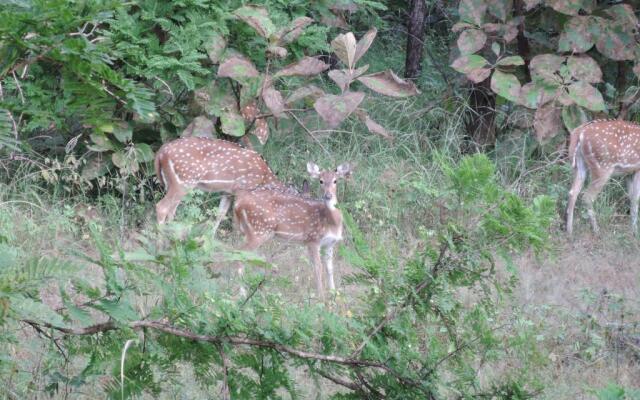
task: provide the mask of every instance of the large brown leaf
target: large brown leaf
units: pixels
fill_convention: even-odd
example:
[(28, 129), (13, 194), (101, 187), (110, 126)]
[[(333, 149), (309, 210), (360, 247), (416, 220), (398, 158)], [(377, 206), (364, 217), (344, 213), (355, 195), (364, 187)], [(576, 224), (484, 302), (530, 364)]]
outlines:
[(571, 56), (568, 58), (567, 65), (571, 74), (575, 79), (584, 81), (590, 83), (598, 83), (602, 81), (602, 72), (597, 62), (591, 57), (585, 55), (583, 56)]
[(366, 112), (362, 112), (357, 114), (362, 122), (364, 122), (369, 132), (376, 134), (388, 140), (389, 141), (393, 141), (394, 138), (388, 130), (378, 123), (372, 119), (370, 117)]
[(235, 10), (233, 14), (249, 25), (261, 36), (265, 38), (268, 38), (277, 31), (269, 16), (267, 9), (263, 7), (255, 5), (248, 5)]
[(233, 56), (224, 61), (220, 66), (218, 70), (218, 76), (231, 78), (237, 80), (241, 80), (244, 78), (258, 77), (259, 73), (251, 61), (246, 58), (238, 56)]
[(349, 33), (339, 35), (331, 42), (331, 46), (334, 51), (340, 60), (350, 69), (352, 69), (355, 63), (355, 58), (356, 50), (357, 46), (355, 37), (352, 32), (347, 32)]
[(356, 46), (356, 50), (354, 58), (354, 64), (365, 54), (371, 45), (377, 34), (377, 29), (374, 27), (367, 32), (358, 42)]
[(305, 28), (313, 22), (313, 19), (306, 17), (299, 17), (290, 23), (289, 26), (278, 32), (279, 43), (288, 44), (294, 41), (301, 35)]
[(317, 58), (311, 57), (305, 57), (300, 60), (294, 63), (288, 65), (283, 68), (275, 74), (276, 77), (285, 76), (313, 76), (318, 74), (324, 71), (330, 66)]
[(473, 70), (472, 70), (468, 73), (466, 75), (468, 79), (475, 83), (479, 83), (485, 80), (491, 75), (492, 69), (488, 68), (478, 68)]
[(607, 22), (604, 26), (602, 32), (598, 35), (598, 39), (596, 42), (596, 47), (600, 53), (613, 60), (620, 61), (629, 60), (633, 60), (635, 55), (636, 41), (634, 31), (626, 26), (618, 23)]
[(457, 41), (457, 44), (461, 54), (462, 55), (472, 54), (482, 49), (487, 41), (487, 35), (481, 30), (473, 29), (469, 29), (462, 32)]
[(537, 140), (542, 143), (547, 141), (558, 134), (562, 132), (561, 110), (554, 102), (550, 102), (536, 109), (533, 123)]
[(346, 69), (342, 70), (331, 70), (328, 74), (331, 79), (339, 86), (342, 92), (347, 91), (350, 85), (353, 80), (359, 77), (367, 71), (369, 66), (367, 65), (362, 67), (355, 70), (350, 70)]
[(473, 54), (471, 55), (461, 56), (455, 60), (451, 65), (452, 68), (461, 73), (467, 74), (477, 69), (486, 67), (488, 65), (488, 61), (480, 55)]
[(532, 9), (544, 1), (542, 0), (524, 0), (526, 10), (528, 11)]
[(605, 108), (605, 103), (601, 93), (594, 87), (588, 83), (583, 81), (579, 81), (569, 85), (568, 90), (569, 97), (577, 104), (590, 110), (595, 111), (603, 111)]
[(558, 46), (558, 50), (562, 52), (583, 53), (591, 49), (595, 43), (592, 30), (593, 24), (599, 23), (596, 17), (588, 16), (575, 16), (568, 21), (565, 25), (562, 33), (559, 39)]
[(591, 13), (595, 7), (595, 0), (546, 0), (546, 4), (551, 7), (555, 10), (561, 13), (574, 16), (579, 14), (582, 11), (587, 13)]
[(390, 70), (360, 77), (357, 79), (372, 90), (385, 95), (395, 97), (405, 97), (419, 94), (420, 92), (413, 82), (406, 81), (401, 79)]
[(307, 85), (309, 86), (304, 86), (297, 89), (286, 98), (285, 104), (288, 106), (297, 101), (306, 98), (310, 97), (314, 101), (321, 97), (325, 95), (325, 92), (321, 89), (314, 85)]
[(225, 49), (227, 44), (226, 40), (224, 36), (217, 32), (213, 32), (206, 47), (207, 54), (212, 63), (217, 64), (220, 62), (223, 53)]
[(281, 117), (285, 109), (284, 102), (283, 98), (281, 93), (272, 86), (269, 86), (262, 91), (262, 97), (265, 104), (276, 118)]
[(315, 102), (314, 107), (320, 116), (327, 124), (331, 128), (335, 128), (341, 124), (349, 115), (355, 111), (366, 95), (361, 92), (348, 92), (341, 95), (326, 95), (320, 98)]
[(541, 54), (534, 57), (531, 61), (529, 67), (533, 77), (539, 77), (551, 81), (555, 81), (560, 80), (555, 73), (559, 71), (562, 64), (566, 61), (566, 57), (558, 56), (554, 54)]
[(487, 5), (489, 13), (493, 15), (499, 19), (504, 22), (509, 15), (510, 17), (513, 4), (513, 0), (486, 0)]
[(472, 23), (479, 27), (482, 23), (487, 9), (487, 3), (483, 0), (461, 0), (459, 4), (459, 13), (461, 21)]
[(183, 137), (200, 137), (213, 138), (214, 126), (213, 122), (209, 118), (202, 116), (197, 117), (185, 128), (180, 136)]

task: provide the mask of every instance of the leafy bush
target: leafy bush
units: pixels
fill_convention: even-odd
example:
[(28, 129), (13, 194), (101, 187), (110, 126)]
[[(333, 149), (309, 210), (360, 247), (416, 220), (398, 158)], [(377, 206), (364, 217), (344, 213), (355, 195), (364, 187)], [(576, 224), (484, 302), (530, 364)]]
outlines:
[[(538, 139), (544, 141), (562, 131), (562, 124), (570, 130), (591, 118), (592, 113), (605, 112), (625, 115), (629, 107), (638, 100), (640, 93), (637, 86), (626, 87), (630, 77), (640, 77), (640, 48), (635, 38), (638, 22), (632, 6), (628, 4), (617, 4), (598, 6), (591, 0), (570, 1), (566, 0), (527, 0), (523, 2), (472, 0), (461, 0), (459, 6), (460, 21), (452, 27), (454, 32), (460, 32), (457, 42), (459, 56), (451, 66), (476, 84), (489, 79), (491, 90), (506, 100), (516, 105), (536, 110), (533, 123)], [(615, 76), (617, 87), (605, 82), (603, 76), (611, 79)], [(631, 74), (630, 61), (636, 63)]]
[[(332, 26), (348, 28), (344, 13), (385, 9), (381, 3), (369, 0), (349, 1), (336, 0), (283, 2), (267, 0), (258, 5), (243, 5), (242, 1), (189, 3), (145, 0), (130, 2), (95, 1), (86, 6), (78, 4), (68, 6), (57, 0), (41, 2), (16, 2), (2, 9), (0, 16), (0, 145), (15, 150), (29, 148), (28, 136), (54, 135), (42, 152), (50, 156), (71, 152), (78, 143), (87, 145), (88, 152), (79, 161), (84, 165), (82, 177), (89, 180), (102, 176), (115, 166), (123, 176), (133, 175), (153, 158), (152, 143), (174, 137), (184, 130), (185, 134), (210, 135), (214, 132), (239, 137), (251, 132), (263, 143), (269, 135), (269, 119), (291, 117), (293, 105), (309, 98), (329, 127), (334, 128), (357, 109), (365, 93), (348, 91), (349, 85), (356, 79), (373, 90), (387, 95), (399, 97), (417, 93), (415, 86), (401, 80), (390, 71), (363, 76), (367, 66), (354, 70), (354, 64), (368, 49), (377, 32), (373, 28), (357, 43), (352, 33), (340, 34), (329, 46), (327, 38)], [(333, 95), (305, 82), (330, 67), (313, 54), (335, 50), (346, 69), (332, 71), (329, 76), (338, 83), (343, 94)], [(387, 131), (361, 110), (357, 114), (372, 132), (388, 136)]]

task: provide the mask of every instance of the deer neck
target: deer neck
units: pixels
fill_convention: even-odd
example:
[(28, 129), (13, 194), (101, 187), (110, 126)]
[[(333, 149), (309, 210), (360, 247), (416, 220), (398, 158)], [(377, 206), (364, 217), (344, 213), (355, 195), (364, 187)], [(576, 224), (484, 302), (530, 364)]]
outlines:
[(331, 230), (335, 230), (338, 227), (341, 232), (342, 224), (342, 220), (343, 220), (341, 211), (333, 204), (325, 202), (322, 209), (322, 214)]

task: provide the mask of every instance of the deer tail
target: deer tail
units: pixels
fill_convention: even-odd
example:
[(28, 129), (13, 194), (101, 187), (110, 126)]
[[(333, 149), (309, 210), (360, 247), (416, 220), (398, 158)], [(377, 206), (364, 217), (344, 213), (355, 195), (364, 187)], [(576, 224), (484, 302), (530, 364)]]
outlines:
[(162, 186), (166, 187), (166, 183), (164, 180), (161, 168), (161, 158), (163, 158), (163, 153), (161, 148), (157, 153), (154, 162), (155, 173), (158, 180)]

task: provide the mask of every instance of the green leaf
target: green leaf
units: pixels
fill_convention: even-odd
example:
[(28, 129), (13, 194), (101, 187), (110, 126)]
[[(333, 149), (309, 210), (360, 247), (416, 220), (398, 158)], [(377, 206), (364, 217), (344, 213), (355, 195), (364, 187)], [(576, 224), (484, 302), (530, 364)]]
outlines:
[(220, 117), (222, 130), (225, 134), (236, 137), (242, 137), (245, 133), (245, 127), (244, 118), (239, 114), (235, 112), (228, 111), (223, 113)]
[(560, 87), (559, 85), (542, 80), (536, 80), (536, 81), (528, 83), (521, 87), (519, 103), (526, 107), (534, 109), (541, 105), (546, 103), (554, 99)]
[(566, 23), (558, 42), (558, 51), (562, 52), (583, 53), (591, 49), (595, 43), (591, 28), (593, 24), (598, 22), (594, 17), (588, 16), (575, 16)]
[(132, 137), (133, 129), (128, 123), (124, 122), (118, 122), (114, 124), (112, 132), (116, 139), (122, 143), (127, 143), (131, 141)]
[(630, 29), (620, 24), (607, 23), (604, 28), (604, 30), (598, 37), (596, 43), (596, 47), (600, 53), (613, 60), (619, 61), (630, 60), (634, 60), (636, 46), (637, 46), (633, 29)]
[(110, 317), (119, 322), (128, 322), (140, 319), (131, 304), (123, 300), (117, 300), (101, 299), (96, 302), (91, 304), (90, 306), (105, 313)]
[(575, 128), (591, 120), (590, 116), (587, 113), (583, 108), (575, 104), (571, 105), (562, 107), (562, 119), (566, 128), (569, 132), (573, 131)]
[(568, 92), (569, 96), (575, 103), (592, 111), (603, 111), (606, 109), (604, 100), (600, 92), (594, 87), (587, 82), (579, 81), (568, 86)]
[(500, 59), (497, 63), (497, 65), (502, 66), (521, 66), (525, 64), (523, 58), (520, 56), (511, 56)]
[(521, 85), (516, 76), (512, 74), (508, 74), (497, 70), (492, 74), (491, 85), (491, 89), (497, 94), (512, 102), (516, 102), (519, 100), (520, 96)]
[(461, 21), (475, 24), (476, 26), (480, 26), (483, 22), (484, 17), (487, 9), (487, 3), (483, 0), (461, 0), (459, 4), (459, 13)]
[(505, 23), (507, 17), (511, 15), (512, 10), (513, 6), (513, 0), (486, 0), (488, 7), (488, 12)]
[(135, 143), (134, 147), (136, 154), (136, 160), (140, 162), (149, 162), (153, 161), (154, 157), (154, 152), (148, 144), (144, 143)]
[(211, 33), (211, 37), (207, 39), (208, 43), (205, 46), (208, 56), (212, 63), (217, 64), (220, 62), (225, 49), (227, 44), (225, 37), (221, 34), (215, 31)]
[(114, 149), (113, 145), (106, 135), (99, 133), (94, 133), (89, 135), (93, 143), (87, 147), (92, 150), (98, 152), (102, 152), (109, 151)]
[(546, 0), (546, 4), (551, 7), (555, 10), (561, 13), (575, 16), (582, 12), (590, 13), (594, 10), (595, 6), (595, 0)]

